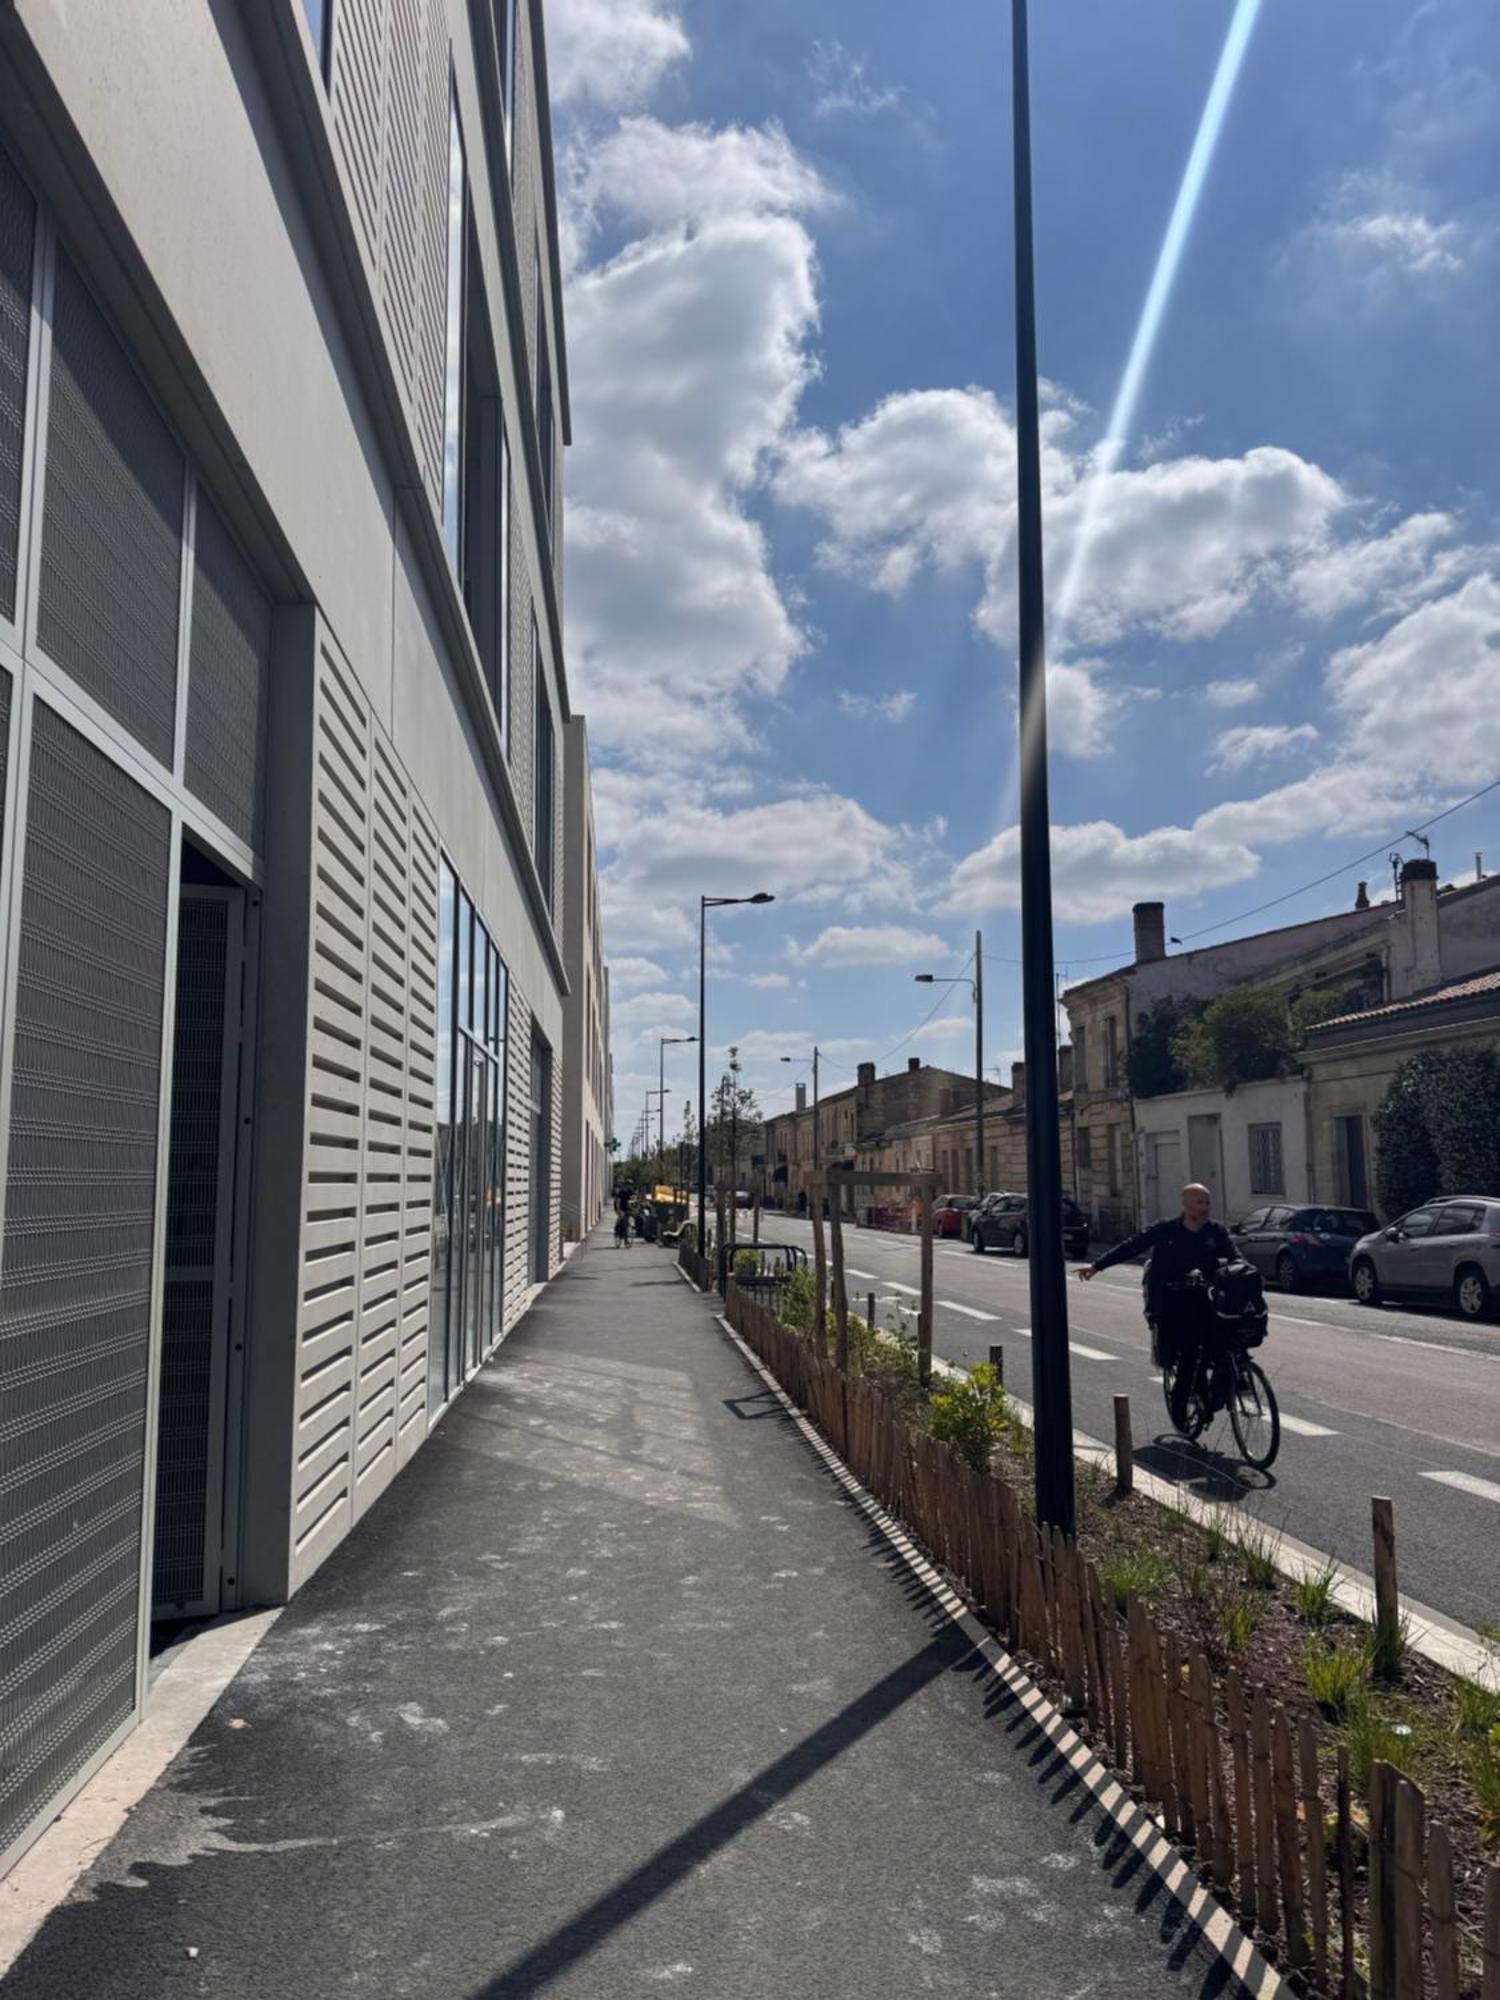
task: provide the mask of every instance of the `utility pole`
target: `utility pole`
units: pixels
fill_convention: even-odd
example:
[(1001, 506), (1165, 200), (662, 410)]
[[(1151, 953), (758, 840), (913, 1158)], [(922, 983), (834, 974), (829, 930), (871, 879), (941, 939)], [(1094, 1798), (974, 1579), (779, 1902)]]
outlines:
[(1063, 1260), (1048, 788), (1042, 501), (1039, 426), (1039, 387), (1035, 306), (1027, 0), (1012, 0), (1013, 155), (1017, 481), (1018, 651), (1020, 699), (1020, 817), (1024, 1040), (1028, 1082), (1026, 1111), (1035, 1430), (1035, 1492), (1039, 1521), (1071, 1535), (1074, 1529), (1073, 1443), (1065, 1265)]

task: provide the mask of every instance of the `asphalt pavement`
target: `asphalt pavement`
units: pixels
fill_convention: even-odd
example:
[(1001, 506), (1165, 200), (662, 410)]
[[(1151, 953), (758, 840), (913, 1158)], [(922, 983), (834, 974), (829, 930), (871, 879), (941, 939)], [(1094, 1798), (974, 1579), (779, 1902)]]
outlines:
[(906, 2000), (916, 1994), (999, 2000), (1234, 1995), (1239, 1985), (963, 1636), (834, 1479), (662, 1249), (616, 1250), (597, 1233), (545, 1292), (403, 1474), (286, 1610), (200, 1727), (0, 1985), (0, 2000), (319, 2000), (355, 1994), (474, 2000), (542, 1994), (599, 2000), (671, 1990), (715, 2000)]
[[(1189, 1447), (1171, 1431), (1141, 1312), (1140, 1270), (1132, 1264), (1068, 1287), (1071, 1374), (1076, 1428), (1104, 1441), (1113, 1439), (1113, 1396), (1130, 1395), (1138, 1463), (1206, 1498), (1222, 1500), (1366, 1573), (1371, 1567), (1370, 1498), (1381, 1493), (1394, 1501), (1401, 1587), (1409, 1596), (1471, 1627), (1500, 1617), (1500, 1324), (1475, 1326), (1443, 1313), (1392, 1307), (1365, 1308), (1337, 1295), (1268, 1293), (1271, 1332), (1258, 1357), (1276, 1389), (1284, 1423), (1280, 1455), (1268, 1475), (1237, 1464), (1227, 1433), (1208, 1449)], [(935, 1352), (960, 1365), (984, 1359), (992, 1342), (1003, 1346), (1007, 1386), (1031, 1401), (1029, 1270), (1027, 1261), (947, 1240), (935, 1245)], [(919, 1280), (917, 1238), (845, 1226), (845, 1257), (855, 1310), (874, 1289), (882, 1320), (915, 1307)], [(767, 1213), (763, 1236), (811, 1246), (810, 1224)]]

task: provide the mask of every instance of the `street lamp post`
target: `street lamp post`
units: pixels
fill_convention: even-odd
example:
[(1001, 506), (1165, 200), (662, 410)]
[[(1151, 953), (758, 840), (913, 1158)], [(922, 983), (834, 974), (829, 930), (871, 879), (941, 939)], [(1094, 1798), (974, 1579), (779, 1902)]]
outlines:
[(699, 1048), (699, 1133), (697, 1187), (697, 1248), (700, 1256), (706, 1255), (705, 1215), (707, 1174), (705, 1105), (706, 1097), (706, 914), (709, 909), (742, 904), (768, 904), (776, 899), (770, 892), (758, 892), (748, 897), (713, 897), (700, 894), (700, 959), (698, 1044)]
[(696, 1042), (697, 1036), (659, 1037), (659, 1090), (658, 1136), (659, 1174), (665, 1174), (665, 1135), (664, 1112), (666, 1092), (664, 1082), (664, 1049), (670, 1045), (687, 1045)]
[(976, 1096), (975, 1100), (976, 1168), (974, 1194), (981, 1197), (986, 1191), (983, 1030), (982, 934), (975, 931), (974, 976), (972, 981), (962, 975), (945, 981), (929, 974), (914, 975), (917, 983), (962, 984), (969, 986), (975, 1007), (975, 1056)]
[(820, 1049), (814, 1044), (811, 1057), (782, 1056), (780, 1060), (785, 1063), (811, 1064), (813, 1088), (812, 1156), (815, 1177), (820, 1163), (820, 1108), (819, 1075)]
[(1039, 1521), (1071, 1535), (1075, 1524), (1070, 1368), (1061, 1203), (1061, 1154), (1057, 1102), (1057, 1070), (1048, 781), (1042, 503), (1033, 233), (1027, 0), (1012, 0), (1013, 168), (1015, 290), (1018, 642), (1020, 733), (1020, 845), (1024, 1044), (1028, 1080), (1026, 1115), (1030, 1249), (1029, 1269), (1035, 1409), (1035, 1494)]

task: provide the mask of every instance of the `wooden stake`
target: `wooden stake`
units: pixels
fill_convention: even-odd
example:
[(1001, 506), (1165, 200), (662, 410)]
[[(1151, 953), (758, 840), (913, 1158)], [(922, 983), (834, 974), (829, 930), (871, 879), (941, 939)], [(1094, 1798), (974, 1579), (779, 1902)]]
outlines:
[(1376, 1658), (1388, 1669), (1393, 1669), (1400, 1657), (1400, 1615), (1392, 1502), (1388, 1497), (1372, 1497), (1372, 1520), (1374, 1551), (1374, 1573), (1376, 1592)]
[(1348, 1749), (1341, 1745), (1337, 1753), (1336, 1809), (1341, 1945), (1340, 1993), (1348, 2000), (1353, 2000), (1356, 1977), (1354, 1926), (1354, 1867), (1352, 1825), (1352, 1800)]
[(1259, 1926), (1263, 1933), (1273, 1934), (1277, 1927), (1276, 1859), (1272, 1772), (1270, 1707), (1265, 1687), (1256, 1688), (1251, 1708), (1251, 1758), (1254, 1799), (1254, 1826), (1257, 1884), (1256, 1896)]
[(1243, 1686), (1238, 1669), (1231, 1667), (1226, 1674), (1226, 1704), (1234, 1773), (1235, 1800), (1234, 1821), (1239, 1904), (1248, 1925), (1253, 1928), (1259, 1924), (1249, 1739)]
[(1130, 1768), (1127, 1757), (1131, 1741), (1131, 1697), (1114, 1598), (1096, 1571), (1093, 1578), (1107, 1657), (1116, 1768), (1123, 1774)]
[(1395, 1773), (1390, 1765), (1377, 1761), (1372, 1767), (1369, 1818), (1369, 1906), (1370, 2000), (1400, 2000), (1394, 1985), (1394, 1940), (1393, 1819)]
[(1309, 1910), (1313, 1949), (1315, 1981), (1319, 1988), (1326, 1986), (1328, 1955), (1328, 1901), (1324, 1822), (1319, 1786), (1316, 1735), (1310, 1719), (1305, 1716), (1300, 1720), (1298, 1738), (1302, 1814), (1307, 1843)]
[(1310, 1961), (1310, 1956), (1299, 1849), (1297, 1807), (1290, 1730), (1284, 1708), (1277, 1704), (1272, 1719), (1272, 1773), (1279, 1880), (1284, 1916), (1284, 1931), (1291, 1965), (1303, 1969)]
[(1408, 1778), (1396, 1780), (1393, 1855), (1394, 1899), (1394, 1991), (1400, 1995), (1421, 1995), (1423, 1975), (1423, 1924), (1425, 1857), (1423, 1794)]
[(1459, 1958), (1451, 1844), (1446, 1828), (1440, 1822), (1433, 1825), (1428, 1839), (1427, 1876), (1432, 1946), (1437, 2000), (1459, 2000)]
[(1195, 1655), (1192, 1665), (1192, 1688), (1200, 1735), (1200, 1760), (1206, 1771), (1204, 1809), (1211, 1831), (1209, 1857), (1215, 1882), (1226, 1887), (1232, 1879), (1234, 1868), (1231, 1823), (1223, 1775), (1223, 1764), (1216, 1719), (1213, 1675), (1207, 1657), (1200, 1651)]
[(819, 1353), (826, 1351), (826, 1335), (828, 1296), (827, 1267), (822, 1209), (824, 1196), (823, 1177), (816, 1173), (812, 1178), (812, 1218), (814, 1242), (815, 1284), (816, 1295), (813, 1343)]
[(999, 1344), (991, 1343), (988, 1352), (989, 1364), (995, 1372), (998, 1384), (1003, 1387), (1004, 1383), (1004, 1368), (1003, 1347)]
[(1117, 1394), (1113, 1397), (1116, 1471), (1115, 1485), (1117, 1494), (1129, 1494), (1133, 1489), (1133, 1440), (1129, 1395)]
[(867, 1324), (872, 1334), (876, 1327), (876, 1294), (872, 1291), (868, 1294), (867, 1309)]
[(836, 1359), (839, 1370), (848, 1370), (848, 1306), (845, 1275), (841, 1207), (841, 1189), (835, 1188), (830, 1207), (830, 1238), (832, 1254), (832, 1291), (836, 1330)]

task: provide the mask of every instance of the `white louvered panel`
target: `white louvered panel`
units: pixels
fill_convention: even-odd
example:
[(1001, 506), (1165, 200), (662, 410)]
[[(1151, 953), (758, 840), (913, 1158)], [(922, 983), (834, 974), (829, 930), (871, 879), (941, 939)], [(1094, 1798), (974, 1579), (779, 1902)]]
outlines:
[(359, 1398), (356, 1369), (365, 1141), (363, 1108), (368, 1064), (368, 976), (364, 913), (369, 893), (368, 724), (361, 699), (335, 659), (325, 650), (319, 658), (315, 698), (312, 897), (304, 1215), (301, 1253), (292, 1547), (294, 1583), (308, 1575), (349, 1526)]
[(438, 842), (436, 830), (415, 797), (411, 800), (409, 894), (409, 970), (405, 1060), (405, 1164), (398, 1356), (397, 1461), (403, 1463), (426, 1434), (429, 1315), (431, 1274), (436, 1016), (436, 969)]
[(415, 403), (419, 220), (422, 210), (423, 122), (422, 59), (424, 40), (424, 0), (387, 0), (386, 137), (383, 167), (380, 267), (381, 300), (396, 371), (409, 402)]
[(446, 362), (450, 52), (445, 7), (437, 0), (426, 0), (421, 78), (421, 150), (416, 348), (417, 388), (413, 409), (419, 454), (434, 505), (441, 511)]
[(507, 1333), (520, 1315), (528, 1287), (529, 1245), (531, 1054), (531, 1015), (513, 976), (511, 981), (506, 1056), (507, 1065), (506, 1174), (504, 1282), (504, 1328)]
[(509, 729), (509, 757), (513, 788), (529, 847), (534, 844), (534, 777), (536, 680), (533, 639), (533, 602), (531, 582), (519, 506), (511, 509), (511, 619)]
[(561, 1225), (563, 1118), (563, 1092), (561, 1064), (555, 1053), (550, 1066), (552, 1084), (549, 1146), (551, 1167), (549, 1179), (550, 1193), (549, 1205), (548, 1276), (557, 1268), (560, 1255)]
[(380, 245), (380, 212), (386, 125), (386, 16), (390, 0), (341, 0), (333, 10), (332, 89), (335, 138), (353, 191), (355, 210), (373, 264), (378, 260)]

